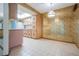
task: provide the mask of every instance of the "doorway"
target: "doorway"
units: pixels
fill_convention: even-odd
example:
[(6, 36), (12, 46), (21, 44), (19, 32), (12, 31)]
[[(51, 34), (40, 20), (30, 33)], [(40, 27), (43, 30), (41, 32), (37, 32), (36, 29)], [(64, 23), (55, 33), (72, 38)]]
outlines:
[(18, 5), (17, 14), (18, 21), (22, 24), (22, 26), (19, 24), (17, 25), (22, 27), (19, 27), (23, 29), (23, 37), (33, 38), (32, 37), (32, 35), (33, 23), (35, 15), (34, 17), (33, 14), (29, 12), (26, 8), (20, 5)]

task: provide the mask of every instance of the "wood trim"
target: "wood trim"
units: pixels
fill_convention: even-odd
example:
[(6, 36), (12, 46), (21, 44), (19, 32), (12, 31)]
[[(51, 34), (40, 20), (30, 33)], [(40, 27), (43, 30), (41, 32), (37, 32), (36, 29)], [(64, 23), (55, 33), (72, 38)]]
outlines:
[(76, 42), (75, 44), (77, 47), (78, 49), (79, 47), (79, 46)]
[(76, 44), (73, 42), (69, 42), (60, 40), (52, 39), (47, 38), (43, 37), (43, 39), (51, 40), (56, 41), (68, 43)]
[(78, 49), (79, 47), (76, 43), (75, 45), (77, 46)]

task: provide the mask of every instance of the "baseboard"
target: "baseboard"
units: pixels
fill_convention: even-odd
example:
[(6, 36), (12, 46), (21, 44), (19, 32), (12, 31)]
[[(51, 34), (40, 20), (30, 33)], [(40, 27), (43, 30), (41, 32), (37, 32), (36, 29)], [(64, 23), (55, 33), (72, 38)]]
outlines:
[(77, 47), (78, 49), (79, 47), (79, 45), (75, 43), (75, 44)]
[(73, 42), (64, 41), (55, 39), (44, 38), (43, 36), (43, 39), (51, 40), (56, 41), (68, 43), (76, 44)]

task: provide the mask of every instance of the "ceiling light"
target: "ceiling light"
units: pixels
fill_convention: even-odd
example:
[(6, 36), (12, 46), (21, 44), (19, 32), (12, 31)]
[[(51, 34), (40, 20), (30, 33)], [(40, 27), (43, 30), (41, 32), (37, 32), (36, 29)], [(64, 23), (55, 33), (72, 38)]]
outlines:
[(54, 11), (50, 11), (48, 14), (48, 17), (54, 17), (55, 16), (55, 12)]
[(55, 15), (55, 13), (52, 9), (52, 2), (50, 5), (51, 7), (49, 12), (48, 13), (48, 17), (54, 17)]

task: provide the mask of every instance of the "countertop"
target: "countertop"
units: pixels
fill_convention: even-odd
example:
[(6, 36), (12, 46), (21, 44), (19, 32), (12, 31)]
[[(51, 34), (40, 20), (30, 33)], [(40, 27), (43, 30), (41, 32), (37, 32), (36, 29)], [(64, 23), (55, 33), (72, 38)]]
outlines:
[(25, 30), (23, 29), (8, 29), (11, 30)]

